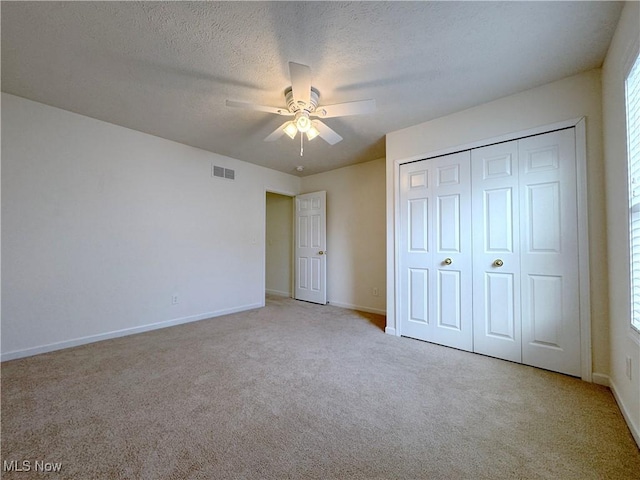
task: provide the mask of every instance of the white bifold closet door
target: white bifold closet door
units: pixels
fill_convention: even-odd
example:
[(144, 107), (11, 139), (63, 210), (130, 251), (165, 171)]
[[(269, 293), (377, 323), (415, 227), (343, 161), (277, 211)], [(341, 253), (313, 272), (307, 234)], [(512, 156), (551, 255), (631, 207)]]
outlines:
[(472, 200), (474, 243), (473, 254), (474, 288), (474, 351), (516, 362), (522, 362), (521, 332), (520, 271), (520, 213), (518, 140), (472, 150), (473, 185)]
[[(575, 141), (574, 129), (567, 129), (401, 166), (400, 301), (400, 328), (403, 335), (564, 373), (580, 377), (580, 350), (578, 240)], [(449, 175), (451, 191), (444, 188), (442, 172), (455, 172)]]
[(581, 363), (580, 296), (578, 242), (578, 216), (576, 166), (575, 129), (569, 129), (522, 139), (519, 142), (521, 224), (520, 228), (521, 244), (520, 259), (521, 273), (522, 343), (523, 363), (576, 376), (581, 374)]
[(472, 192), (474, 241), (473, 256), (474, 282), (474, 351), (480, 353), (564, 373), (580, 376), (579, 282), (577, 236), (577, 203), (574, 129), (568, 129), (472, 150)]
[(401, 183), (402, 201), (401, 210), (400, 255), (401, 269), (400, 288), (403, 297), (400, 303), (403, 335), (466, 350), (472, 350), (473, 343), (471, 297), (472, 288), (471, 263), (470, 152), (455, 154), (401, 166)]

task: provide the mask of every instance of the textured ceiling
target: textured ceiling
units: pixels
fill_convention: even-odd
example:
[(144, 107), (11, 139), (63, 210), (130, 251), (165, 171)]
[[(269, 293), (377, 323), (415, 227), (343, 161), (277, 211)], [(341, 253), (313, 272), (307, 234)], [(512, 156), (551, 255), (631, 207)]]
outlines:
[[(1, 2), (2, 91), (249, 162), (297, 175), (296, 165), (304, 165), (306, 175), (385, 156), (384, 134), (600, 66), (601, 66), (623, 5), (615, 2), (105, 2)], [(375, 114), (326, 119), (326, 123), (345, 139), (332, 147), (320, 139), (305, 143), (304, 157), (299, 157), (300, 143), (285, 136), (271, 144), (262, 140), (285, 120), (277, 115), (225, 107), (225, 99), (285, 107), (283, 92), (288, 85), (288, 61), (310, 65), (314, 87), (320, 90), (320, 105), (374, 98), (378, 108)]]

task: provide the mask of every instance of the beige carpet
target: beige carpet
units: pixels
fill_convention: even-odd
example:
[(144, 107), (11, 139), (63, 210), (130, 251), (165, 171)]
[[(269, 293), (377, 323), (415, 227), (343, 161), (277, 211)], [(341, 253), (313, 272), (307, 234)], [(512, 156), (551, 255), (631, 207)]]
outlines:
[[(328, 306), (319, 306), (276, 297), (269, 299), (266, 308), (4, 363), (2, 367), (2, 461), (30, 461), (31, 472), (4, 472), (2, 479), (53, 478), (96, 479), (314, 479), (640, 479), (640, 454), (608, 389), (557, 374), (413, 340), (383, 335), (381, 317)], [(35, 461), (61, 462), (61, 473), (34, 473)]]

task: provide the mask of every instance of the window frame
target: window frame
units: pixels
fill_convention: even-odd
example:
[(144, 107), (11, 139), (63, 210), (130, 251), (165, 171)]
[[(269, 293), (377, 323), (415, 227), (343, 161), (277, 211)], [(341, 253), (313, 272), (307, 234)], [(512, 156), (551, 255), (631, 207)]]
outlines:
[[(628, 191), (628, 202), (629, 282), (630, 307), (629, 326), (633, 332), (640, 335), (640, 50), (636, 47), (632, 51), (628, 58), (624, 76), (625, 134), (625, 139)], [(633, 72), (633, 93), (629, 92), (629, 82)], [(633, 128), (629, 125), (633, 119)], [(634, 101), (630, 102), (630, 95)], [(634, 107), (632, 112), (630, 107)]]

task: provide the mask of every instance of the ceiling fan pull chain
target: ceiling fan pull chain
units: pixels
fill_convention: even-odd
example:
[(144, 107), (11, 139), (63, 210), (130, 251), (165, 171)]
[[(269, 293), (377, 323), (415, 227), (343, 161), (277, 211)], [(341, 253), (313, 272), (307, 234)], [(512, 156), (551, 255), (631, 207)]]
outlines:
[(303, 142), (304, 134), (302, 133), (300, 133), (301, 145), (300, 154), (301, 158), (303, 155)]

